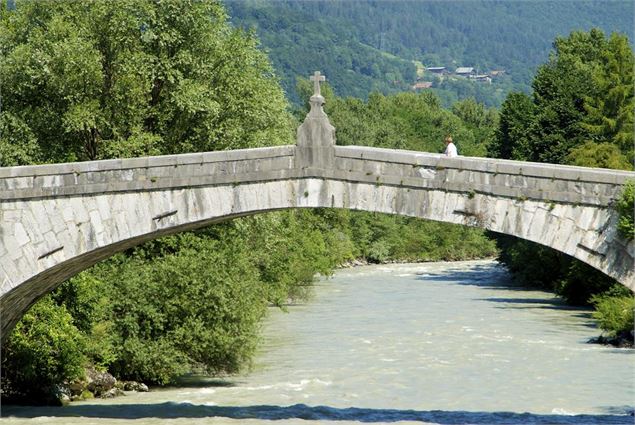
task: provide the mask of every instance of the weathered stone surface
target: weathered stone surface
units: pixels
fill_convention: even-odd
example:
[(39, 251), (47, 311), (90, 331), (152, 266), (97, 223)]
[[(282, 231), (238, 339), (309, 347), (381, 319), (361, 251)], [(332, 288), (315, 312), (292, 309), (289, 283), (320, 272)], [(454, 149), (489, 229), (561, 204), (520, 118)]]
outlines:
[(112, 375), (106, 372), (100, 372), (92, 368), (88, 368), (86, 372), (87, 382), (86, 388), (90, 391), (96, 396), (103, 396), (115, 388), (116, 380)]
[(149, 391), (149, 389), (146, 384), (137, 382), (135, 381), (124, 381), (121, 389), (125, 391), (147, 392)]
[(104, 399), (113, 398), (125, 395), (124, 391), (118, 388), (114, 387), (105, 392), (101, 394), (100, 395), (99, 397)]
[(615, 231), (617, 217), (609, 205), (618, 195), (626, 179), (635, 179), (635, 173), (468, 157), (447, 158), (438, 154), (352, 146), (335, 146), (335, 130), (322, 110), (323, 98), (317, 93), (311, 98), (312, 110), (298, 130), (298, 145), (242, 150), (64, 164), (0, 168), (0, 320), (3, 339), (28, 307), (69, 277), (118, 252), (155, 238), (250, 214), (289, 208), (329, 207), (389, 213), (481, 227), (533, 241), (567, 253), (615, 278), (635, 291), (635, 275), (633, 264), (634, 243), (621, 240)]

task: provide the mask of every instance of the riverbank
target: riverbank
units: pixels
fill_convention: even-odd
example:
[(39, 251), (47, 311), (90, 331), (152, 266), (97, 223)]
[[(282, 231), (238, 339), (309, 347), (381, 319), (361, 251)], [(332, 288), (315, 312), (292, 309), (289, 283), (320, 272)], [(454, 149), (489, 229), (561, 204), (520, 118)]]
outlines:
[(591, 343), (612, 346), (618, 348), (622, 348), (635, 349), (635, 332), (633, 331), (621, 333), (614, 337), (600, 335), (600, 336), (591, 339), (587, 342)]
[(405, 264), (414, 264), (437, 263), (439, 262), (454, 263), (469, 261), (496, 261), (496, 256), (486, 256), (482, 257), (472, 257), (453, 260), (423, 260), (401, 259), (395, 259), (380, 261), (370, 261), (364, 258), (357, 258), (343, 263), (338, 266), (337, 269), (344, 269), (363, 266), (382, 265)]
[(140, 392), (148, 392), (149, 388), (146, 384), (133, 381), (118, 380), (112, 375), (105, 371), (99, 371), (91, 366), (86, 368), (83, 378), (74, 380), (70, 382), (61, 382), (49, 387), (47, 386), (40, 388), (39, 397), (25, 397), (19, 394), (3, 394), (2, 404), (25, 405), (33, 405), (66, 406), (72, 402), (89, 400), (96, 398), (107, 399), (127, 395), (125, 394)]

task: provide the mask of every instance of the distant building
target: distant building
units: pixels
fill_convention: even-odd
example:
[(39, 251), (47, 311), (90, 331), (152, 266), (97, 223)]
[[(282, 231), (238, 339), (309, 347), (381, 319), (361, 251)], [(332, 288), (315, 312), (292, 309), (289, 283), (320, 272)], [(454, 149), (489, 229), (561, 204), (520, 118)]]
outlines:
[(447, 73), (448, 72), (446, 68), (447, 67), (429, 67), (424, 70), (434, 74), (438, 74), (442, 75)]
[(492, 79), (489, 75), (485, 74), (480, 74), (482, 75), (471, 75), (467, 78), (473, 79), (473, 80), (489, 84), (491, 84), (492, 80)]
[(505, 70), (492, 70), (488, 73), (490, 77), (497, 77), (502, 75), (505, 74)]
[(461, 76), (465, 76), (466, 77), (474, 74), (475, 73), (473, 67), (457, 67), (455, 71), (455, 75)]
[(412, 90), (415, 90), (428, 89), (432, 87), (432, 82), (417, 82), (412, 86)]

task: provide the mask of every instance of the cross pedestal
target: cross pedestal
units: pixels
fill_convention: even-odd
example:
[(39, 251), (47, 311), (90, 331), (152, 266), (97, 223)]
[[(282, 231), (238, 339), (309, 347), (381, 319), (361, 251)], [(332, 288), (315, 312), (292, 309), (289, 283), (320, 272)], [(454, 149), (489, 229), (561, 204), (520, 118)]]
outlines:
[(296, 160), (299, 167), (308, 171), (312, 168), (327, 168), (334, 163), (335, 155), (335, 129), (330, 123), (327, 115), (323, 110), (324, 98), (321, 94), (320, 89), (320, 83), (327, 79), (317, 70), (309, 79), (314, 82), (314, 93), (309, 100), (311, 108), (304, 121), (298, 128), (297, 132), (296, 153)]

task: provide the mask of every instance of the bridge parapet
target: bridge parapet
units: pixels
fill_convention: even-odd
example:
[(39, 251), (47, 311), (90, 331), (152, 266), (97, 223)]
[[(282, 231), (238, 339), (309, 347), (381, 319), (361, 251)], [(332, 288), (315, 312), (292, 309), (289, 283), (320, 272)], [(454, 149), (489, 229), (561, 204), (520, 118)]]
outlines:
[(295, 157), (295, 146), (279, 146), (275, 147), (136, 158), (57, 164), (0, 168), (0, 202), (12, 200), (25, 200), (35, 198), (53, 198), (64, 196), (99, 194), (119, 192), (160, 190), (165, 188), (194, 187), (215, 184), (231, 184), (249, 181), (286, 178), (291, 177), (288, 172), (294, 169)]
[(326, 177), (340, 180), (467, 193), (471, 192), (509, 198), (608, 207), (619, 193), (626, 180), (635, 178), (635, 173), (619, 171), (468, 157), (447, 158), (438, 154), (352, 146), (296, 147), (292, 145), (266, 148), (75, 163), (20, 167), (0, 168), (0, 201), (137, 191), (157, 190), (214, 185), (235, 184), (291, 178)]
[(457, 157), (449, 158), (442, 155), (410, 151), (399, 151), (387, 149), (352, 146), (336, 146), (335, 151), (335, 165), (332, 170), (335, 176), (344, 179), (349, 179), (354, 175), (356, 181), (374, 182), (380, 184), (401, 185), (464, 193), (478, 193), (517, 199), (531, 199), (540, 201), (608, 207), (619, 194), (622, 186), (627, 180), (635, 178), (635, 173), (631, 172), (588, 168), (472, 157)]

